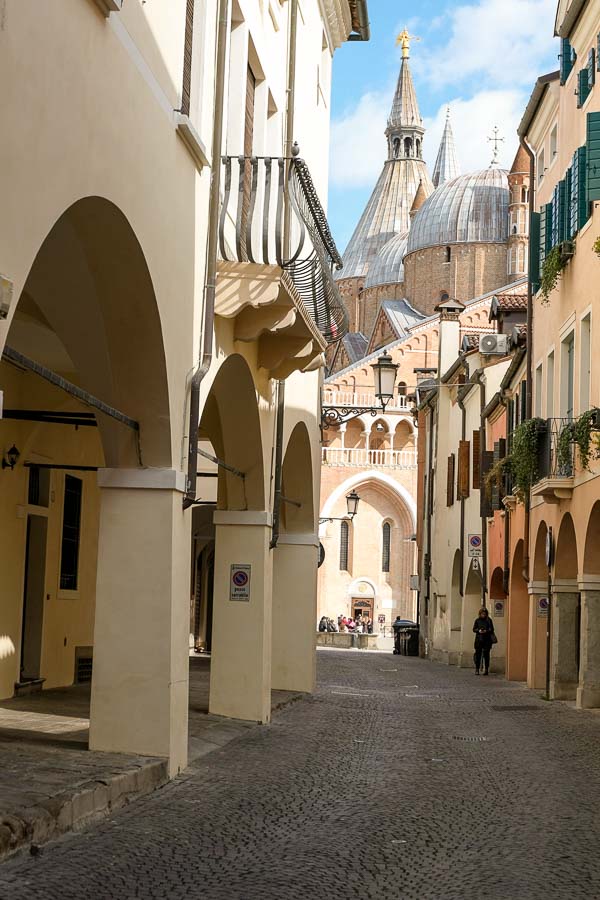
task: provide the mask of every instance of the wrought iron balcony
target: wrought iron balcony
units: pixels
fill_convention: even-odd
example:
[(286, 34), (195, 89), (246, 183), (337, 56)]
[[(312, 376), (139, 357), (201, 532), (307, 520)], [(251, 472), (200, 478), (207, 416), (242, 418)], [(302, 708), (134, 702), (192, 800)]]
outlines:
[[(219, 226), (219, 245), (221, 258), (226, 262), (236, 262), (278, 267), (286, 273), (307, 314), (327, 343), (335, 343), (348, 332), (348, 315), (332, 275), (333, 269), (342, 267), (342, 261), (330, 231), (326, 216), (306, 164), (301, 158), (239, 157), (227, 156), (222, 158), (224, 191)], [(289, 247), (284, 246), (284, 233), (289, 222)]]
[(575, 463), (574, 446), (572, 440), (572, 432), (573, 420), (568, 418), (552, 418), (546, 420), (545, 427), (540, 430), (538, 438), (538, 476), (537, 481), (532, 488), (532, 495), (537, 496), (543, 496), (547, 502), (557, 502), (562, 499), (567, 499), (571, 496), (573, 487)]

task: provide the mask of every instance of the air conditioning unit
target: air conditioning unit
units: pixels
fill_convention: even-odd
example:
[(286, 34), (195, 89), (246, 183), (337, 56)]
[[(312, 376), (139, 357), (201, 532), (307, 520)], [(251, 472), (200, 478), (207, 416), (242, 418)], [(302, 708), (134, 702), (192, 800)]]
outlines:
[(479, 347), (479, 352), (483, 355), (506, 355), (509, 350), (509, 336), (504, 334), (497, 334), (493, 333), (480, 336)]

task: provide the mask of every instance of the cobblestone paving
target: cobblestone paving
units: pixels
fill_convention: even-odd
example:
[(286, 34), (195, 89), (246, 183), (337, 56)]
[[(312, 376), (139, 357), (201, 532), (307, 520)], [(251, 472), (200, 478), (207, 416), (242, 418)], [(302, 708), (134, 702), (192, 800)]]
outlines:
[(0, 868), (0, 899), (80, 900), (209, 898), (213, 900), (313, 900), (347, 900), (351, 898), (469, 900), (473, 898), (600, 899), (600, 714), (577, 712), (564, 703), (545, 703), (535, 694), (499, 678), (475, 678), (473, 672), (391, 655), (324, 650), (319, 653), (320, 686), (316, 696), (282, 710), (271, 727), (254, 729), (197, 763), (184, 776), (100, 824), (46, 847), (38, 857), (19, 856)]

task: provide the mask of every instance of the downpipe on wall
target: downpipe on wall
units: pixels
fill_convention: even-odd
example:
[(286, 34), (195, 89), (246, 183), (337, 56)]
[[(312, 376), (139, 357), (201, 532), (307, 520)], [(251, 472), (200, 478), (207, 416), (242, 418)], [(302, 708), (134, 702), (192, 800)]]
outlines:
[[(530, 269), (528, 275), (527, 295), (526, 352), (526, 418), (531, 420), (533, 409), (533, 295)], [(530, 562), (530, 541), (529, 537), (530, 523), (530, 499), (529, 494), (525, 499), (523, 542), (524, 541), (522, 574), (525, 581), (529, 584)], [(529, 211), (529, 220), (530, 224), (535, 208), (535, 156), (532, 149), (525, 139), (521, 138), (520, 143), (527, 154), (530, 162)]]

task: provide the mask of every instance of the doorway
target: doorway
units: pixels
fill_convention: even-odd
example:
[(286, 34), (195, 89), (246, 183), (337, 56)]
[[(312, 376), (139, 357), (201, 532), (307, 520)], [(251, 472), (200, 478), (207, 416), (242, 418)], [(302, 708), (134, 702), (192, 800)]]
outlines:
[(28, 514), (26, 544), (21, 649), (20, 682), (34, 681), (40, 678), (45, 586), (47, 527), (47, 517)]
[(352, 613), (355, 620), (361, 616), (364, 619), (369, 619), (373, 620), (374, 603), (374, 599), (356, 598), (352, 598)]

